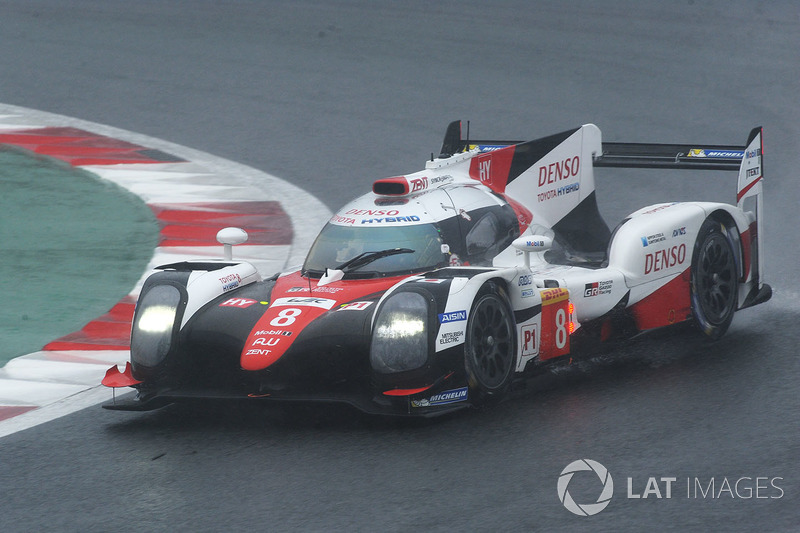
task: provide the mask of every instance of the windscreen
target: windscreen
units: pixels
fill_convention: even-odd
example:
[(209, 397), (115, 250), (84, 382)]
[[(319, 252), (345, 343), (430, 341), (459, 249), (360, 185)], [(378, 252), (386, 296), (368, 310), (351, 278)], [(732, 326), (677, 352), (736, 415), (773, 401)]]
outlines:
[(347, 271), (345, 277), (376, 277), (424, 271), (447, 265), (447, 256), (442, 250), (443, 240), (435, 224), (425, 224), (377, 227), (358, 227), (337, 225), (328, 223), (322, 230), (308, 254), (303, 269), (305, 274), (319, 277), (327, 268), (334, 269), (357, 256), (366, 252), (377, 252), (397, 248), (406, 248), (414, 251), (378, 258)]

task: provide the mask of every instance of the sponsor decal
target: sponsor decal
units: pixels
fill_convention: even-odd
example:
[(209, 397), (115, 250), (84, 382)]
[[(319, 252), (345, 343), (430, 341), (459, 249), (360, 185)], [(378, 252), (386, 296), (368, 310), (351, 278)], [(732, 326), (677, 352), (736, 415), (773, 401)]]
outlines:
[(333, 215), (329, 222), (340, 224), (355, 224), (355, 219), (350, 217), (345, 217), (337, 215)]
[(220, 307), (246, 308), (258, 302), (256, 300), (245, 298), (231, 298), (219, 304)]
[(453, 180), (453, 177), (450, 175), (445, 175), (443, 176), (435, 177), (430, 180), (431, 185), (432, 185), (440, 183), (445, 183)]
[(438, 314), (438, 318), (440, 323), (448, 323), (450, 322), (466, 320), (467, 316), (466, 310), (460, 310), (447, 313)]
[(482, 182), (486, 182), (491, 180), (490, 168), (491, 162), (491, 158), (487, 158), (483, 160), (478, 162), (479, 180)]
[(434, 395), (426, 399), (413, 400), (411, 402), (412, 407), (427, 407), (459, 402), (467, 400), (468, 394), (468, 387), (462, 387), (464, 388), (455, 389), (442, 392)]
[(645, 259), (645, 265), (644, 274), (646, 275), (668, 269), (683, 264), (686, 258), (686, 244), (680, 244), (666, 249), (646, 254)]
[(246, 355), (268, 355), (271, 351), (272, 350), (260, 349), (251, 349), (247, 350)]
[(522, 350), (522, 355), (525, 356), (537, 355), (539, 353), (538, 338), (538, 327), (535, 323), (530, 325), (522, 326), (521, 330)]
[(762, 151), (761, 148), (758, 148), (753, 150), (749, 150), (745, 152), (745, 157), (749, 159), (752, 158), (757, 157), (762, 155)]
[(227, 292), (234, 289), (238, 287), (241, 281), (239, 274), (234, 273), (223, 277), (218, 278), (222, 286), (223, 292)]
[(540, 294), (542, 299), (542, 304), (547, 305), (559, 302), (568, 299), (569, 295), (568, 289), (562, 288), (549, 288), (540, 290)]
[(337, 293), (345, 289), (341, 287), (339, 287), (321, 286), (323, 287), (313, 287), (312, 291), (314, 292), (331, 293)]
[(489, 152), (499, 150), (507, 147), (507, 145), (484, 145), (470, 144), (468, 148), (470, 150), (478, 149), (479, 152)]
[(556, 189), (552, 189), (537, 195), (538, 201), (541, 202), (548, 200), (580, 190), (580, 183), (574, 183), (567, 185), (563, 186)]
[(539, 167), (539, 188), (547, 184), (552, 184), (558, 181), (565, 180), (578, 175), (580, 170), (580, 159), (577, 155), (573, 157), (564, 159), (563, 161), (552, 163), (548, 165)]
[(399, 214), (399, 210), (393, 209), (385, 210), (387, 209), (378, 209), (374, 210), (370, 209), (352, 209), (344, 213), (349, 215), (366, 216), (394, 216)]
[(362, 219), (360, 224), (385, 223), (410, 222), (421, 221), (418, 215), (411, 215), (409, 216), (403, 216), (376, 218)]
[(657, 233), (655, 234), (644, 237), (645, 236), (641, 237), (641, 240), (643, 247), (646, 247), (653, 244), (667, 240), (663, 233)]
[(672, 235), (673, 238), (685, 235), (686, 233), (686, 229), (685, 227), (681, 227), (673, 230)]
[(374, 302), (370, 301), (358, 301), (342, 304), (339, 308), (339, 310), (356, 310), (360, 311), (364, 310), (370, 306)]
[(759, 175), (760, 175), (760, 167), (755, 167), (746, 170), (746, 177), (748, 178), (755, 177)]
[(448, 332), (440, 334), (439, 343), (441, 345), (455, 344), (463, 341), (464, 331), (458, 331), (454, 332)]
[(744, 155), (744, 151), (738, 150), (729, 150), (707, 149), (691, 149), (688, 154), (688, 157), (709, 158), (742, 158)]
[(518, 287), (530, 285), (533, 283), (532, 279), (532, 275), (521, 275), (518, 280)]
[(272, 307), (287, 306), (308, 306), (321, 308), (330, 310), (336, 303), (336, 300), (323, 298), (309, 297), (284, 297), (276, 299), (272, 304)]
[(533, 289), (525, 289), (520, 292), (521, 298), (528, 298), (533, 296), (535, 294), (534, 293)]
[(410, 192), (415, 192), (427, 189), (428, 185), (428, 177), (422, 177), (420, 178), (415, 178), (408, 180), (410, 187)]
[(280, 337), (260, 337), (254, 339), (251, 345), (254, 346), (260, 345), (261, 346), (276, 346), (280, 341)]
[(612, 292), (613, 280), (609, 280), (598, 282), (585, 284), (584, 297), (591, 297), (600, 295), (609, 294)]
[(291, 336), (293, 332), (285, 330), (257, 330), (254, 335), (257, 336), (270, 336), (274, 335)]
[(425, 278), (417, 280), (414, 281), (428, 283), (433, 283), (438, 284), (447, 281), (446, 279), (428, 278)]

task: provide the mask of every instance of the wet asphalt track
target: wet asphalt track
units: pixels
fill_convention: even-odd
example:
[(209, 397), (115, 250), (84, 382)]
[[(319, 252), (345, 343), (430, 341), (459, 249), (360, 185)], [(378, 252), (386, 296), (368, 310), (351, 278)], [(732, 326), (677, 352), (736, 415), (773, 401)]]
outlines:
[[(474, 137), (532, 138), (594, 121), (611, 141), (743, 143), (752, 125), (765, 126), (767, 275), (776, 292), (770, 303), (738, 314), (728, 335), (715, 345), (697, 343), (680, 334), (634, 342), (613, 356), (598, 356), (544, 378), (535, 392), (500, 406), (425, 423), (367, 418), (343, 409), (266, 409), (205, 404), (136, 415), (88, 409), (0, 440), (0, 529), (4, 531), (469, 530), (771, 530), (796, 530), (800, 524), (800, 411), (798, 347), (797, 231), (799, 127), (800, 9), (795, 2), (549, 2), (533, 7), (527, 2), (400, 2), (81, 2), (0, 1), (0, 101), (86, 119), (161, 138), (255, 166), (304, 187), (335, 209), (376, 178), (416, 170), (439, 145), (447, 121), (470, 118)], [(639, 207), (659, 200), (732, 199), (736, 176), (603, 170), (598, 176), (598, 200), (610, 223)], [(602, 513), (587, 519), (570, 514), (559, 502), (555, 485), (562, 468), (581, 457), (605, 464), (615, 481), (614, 499)], [(769, 480), (757, 499), (687, 497), (686, 479), (732, 483), (745, 477)], [(635, 494), (642, 494), (649, 477), (676, 477), (671, 499), (628, 499), (627, 477)], [(598, 485), (570, 485), (575, 499), (592, 500)]]

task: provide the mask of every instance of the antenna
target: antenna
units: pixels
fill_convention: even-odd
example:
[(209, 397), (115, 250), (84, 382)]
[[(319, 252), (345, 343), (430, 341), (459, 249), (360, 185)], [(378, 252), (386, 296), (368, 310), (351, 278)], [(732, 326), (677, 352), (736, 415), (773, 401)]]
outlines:
[(470, 133), (470, 122), (468, 119), (467, 124), (467, 133), (466, 140), (465, 149), (468, 149), (469, 145)]

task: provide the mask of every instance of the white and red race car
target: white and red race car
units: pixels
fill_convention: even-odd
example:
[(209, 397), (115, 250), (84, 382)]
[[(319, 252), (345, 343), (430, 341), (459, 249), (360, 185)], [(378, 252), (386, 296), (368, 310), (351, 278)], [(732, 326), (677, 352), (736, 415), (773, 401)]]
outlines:
[[(763, 175), (762, 128), (754, 128), (744, 146), (676, 145), (602, 142), (600, 129), (591, 124), (529, 142), (463, 140), (460, 121), (449, 125), (440, 155), (416, 173), (376, 180), (372, 191), (340, 209), (322, 230), (301, 268), (264, 279), (250, 263), (231, 260), (230, 246), (247, 238), (240, 229), (221, 230), (220, 239), (226, 246), (226, 260), (184, 262), (161, 266), (143, 285), (132, 327), (130, 364), (123, 373), (112, 366), (103, 382), (110, 387), (133, 386), (137, 397), (105, 405), (112, 409), (145, 410), (183, 399), (201, 397), (342, 401), (372, 413), (433, 415), (502, 398), (514, 384), (582, 345), (630, 337), (640, 332), (691, 321), (699, 332), (715, 340), (727, 330), (735, 311), (769, 300), (772, 289), (762, 281), (763, 259), (760, 249)], [(738, 171), (737, 203), (675, 202), (650, 205), (630, 214), (611, 231), (599, 214), (595, 196), (595, 166)]]

